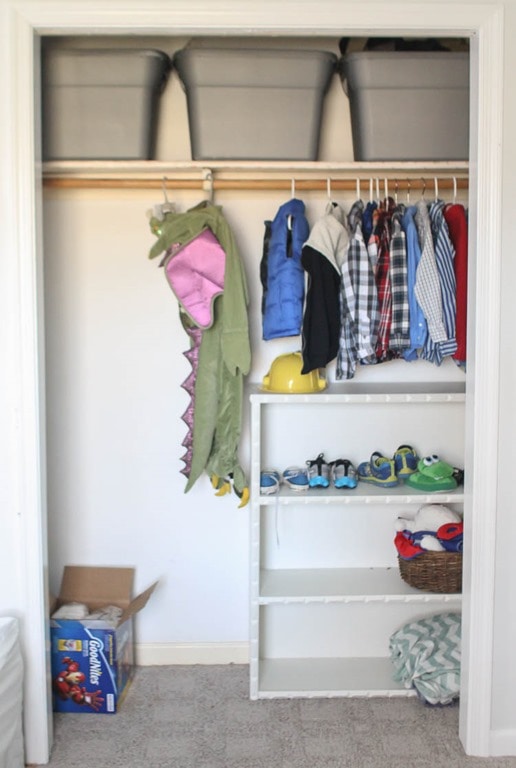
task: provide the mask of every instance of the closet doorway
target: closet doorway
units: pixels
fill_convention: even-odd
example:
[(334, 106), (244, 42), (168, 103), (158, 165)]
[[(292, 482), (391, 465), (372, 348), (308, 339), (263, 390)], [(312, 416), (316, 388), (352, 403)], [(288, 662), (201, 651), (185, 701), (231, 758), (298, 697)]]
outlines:
[[(469, 479), (467, 508), (470, 522), (470, 543), (465, 559), (465, 585), (463, 615), (463, 694), (461, 702), (461, 738), (467, 754), (489, 755), (492, 695), (494, 560), (495, 495), (481, 479), (487, 474), (496, 478), (498, 438), (498, 378), (491, 372), (498, 371), (499, 333), (500, 234), (497, 227), (500, 216), (501, 127), (499, 119), (502, 103), (502, 25), (498, 6), (476, 5), (448, 3), (445, 7), (396, 1), (383, 7), (366, 1), (359, 4), (327, 0), (302, 3), (285, 0), (279, 5), (266, 2), (226, 3), (203, 2), (156, 0), (150, 8), (140, 9), (131, 2), (92, 6), (90, 0), (71, 0), (46, 4), (7, 0), (8, 12), (2, 17), (6, 40), (11, 41), (10, 89), (12, 124), (3, 165), (6, 188), (12, 192), (12, 242), (16, 244), (17, 272), (13, 278), (13, 293), (20, 292), (14, 321), (21, 355), (13, 356), (8, 391), (17, 391), (19, 412), (23, 414), (19, 430), (12, 430), (17, 448), (13, 463), (19, 486), (25, 489), (16, 502), (20, 520), (19, 550), (13, 553), (21, 579), (20, 614), (33, 617), (23, 626), (26, 667), (25, 727), (27, 763), (46, 763), (52, 738), (52, 719), (49, 704), (46, 622), (46, 541), (44, 408), (41, 283), (44, 255), (41, 248), (41, 170), (39, 154), (39, 96), (38, 85), (39, 36), (57, 34), (163, 34), (167, 29), (186, 34), (212, 34), (385, 35), (394, 32), (409, 35), (470, 37), (472, 65), (470, 219), (472, 264), (471, 281), (477, 316), (469, 332), (478, 365), (470, 366), (468, 391), (467, 430)], [(482, 253), (482, 260), (475, 261), (475, 253)]]

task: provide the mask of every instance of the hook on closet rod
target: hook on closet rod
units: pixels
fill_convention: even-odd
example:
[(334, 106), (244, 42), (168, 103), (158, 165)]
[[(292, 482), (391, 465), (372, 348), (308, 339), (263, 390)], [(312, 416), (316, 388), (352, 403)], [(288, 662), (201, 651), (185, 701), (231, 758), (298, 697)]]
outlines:
[(166, 184), (167, 180), (167, 176), (163, 176), (162, 181), (162, 189), (165, 203), (168, 204), (169, 202), (168, 197)]
[(212, 170), (208, 168), (202, 168), (202, 179), (203, 181), (202, 186), (204, 190), (208, 192), (208, 196), (209, 202), (213, 202), (214, 186), (214, 179)]

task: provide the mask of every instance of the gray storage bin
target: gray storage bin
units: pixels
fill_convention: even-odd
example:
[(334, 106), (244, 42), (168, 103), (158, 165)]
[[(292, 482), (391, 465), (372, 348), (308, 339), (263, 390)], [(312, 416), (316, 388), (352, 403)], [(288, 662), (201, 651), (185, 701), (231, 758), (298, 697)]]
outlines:
[(336, 68), (337, 57), (330, 53), (310, 50), (246, 49), (185, 48), (174, 55), (174, 65), (186, 91), (192, 154), (194, 160), (217, 159), (282, 160), (317, 160), (323, 101), (324, 97)]
[(128, 49), (122, 50), (49, 48), (43, 51), (42, 64), (42, 120), (43, 160), (85, 159), (139, 159), (143, 160), (152, 159), (154, 155), (160, 94), (166, 82), (171, 66), (170, 58), (164, 52), (148, 49)]
[(375, 52), (350, 53), (339, 61), (339, 71), (345, 90), (349, 96), (354, 157), (355, 161), (408, 160), (467, 160), (469, 155), (469, 57), (468, 53), (442, 52)]

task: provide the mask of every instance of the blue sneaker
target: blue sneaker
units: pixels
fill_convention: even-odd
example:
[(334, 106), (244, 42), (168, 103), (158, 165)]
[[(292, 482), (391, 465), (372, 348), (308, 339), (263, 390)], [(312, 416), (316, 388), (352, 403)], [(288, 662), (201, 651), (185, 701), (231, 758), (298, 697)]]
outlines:
[(280, 476), (278, 472), (274, 470), (262, 470), (260, 474), (260, 494), (265, 495), (273, 494), (278, 492), (280, 483)]
[(309, 487), (309, 481), (307, 472), (305, 468), (295, 467), (288, 467), (282, 474), (283, 481), (291, 490), (298, 491), (306, 491)]
[(357, 475), (356, 470), (352, 462), (346, 459), (338, 459), (330, 463), (331, 473), (333, 484), (335, 488), (355, 488), (357, 485)]
[(357, 470), (359, 480), (380, 486), (387, 487), (397, 486), (399, 481), (395, 471), (395, 464), (394, 460), (386, 458), (378, 452), (374, 452), (371, 456), (370, 461), (360, 463)]
[(321, 487), (326, 488), (330, 485), (329, 474), (329, 466), (326, 462), (322, 453), (314, 460), (310, 460), (306, 462), (308, 469), (309, 486), (312, 488), (315, 487)]

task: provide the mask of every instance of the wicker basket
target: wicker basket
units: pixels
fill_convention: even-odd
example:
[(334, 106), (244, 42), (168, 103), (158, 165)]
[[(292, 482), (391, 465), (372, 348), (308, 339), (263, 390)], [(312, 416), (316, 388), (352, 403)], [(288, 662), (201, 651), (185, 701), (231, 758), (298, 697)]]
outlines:
[(441, 593), (460, 593), (462, 589), (462, 553), (442, 552), (432, 552), (428, 551), (410, 560), (398, 557), (399, 567), (401, 578), (412, 587), (427, 591)]

